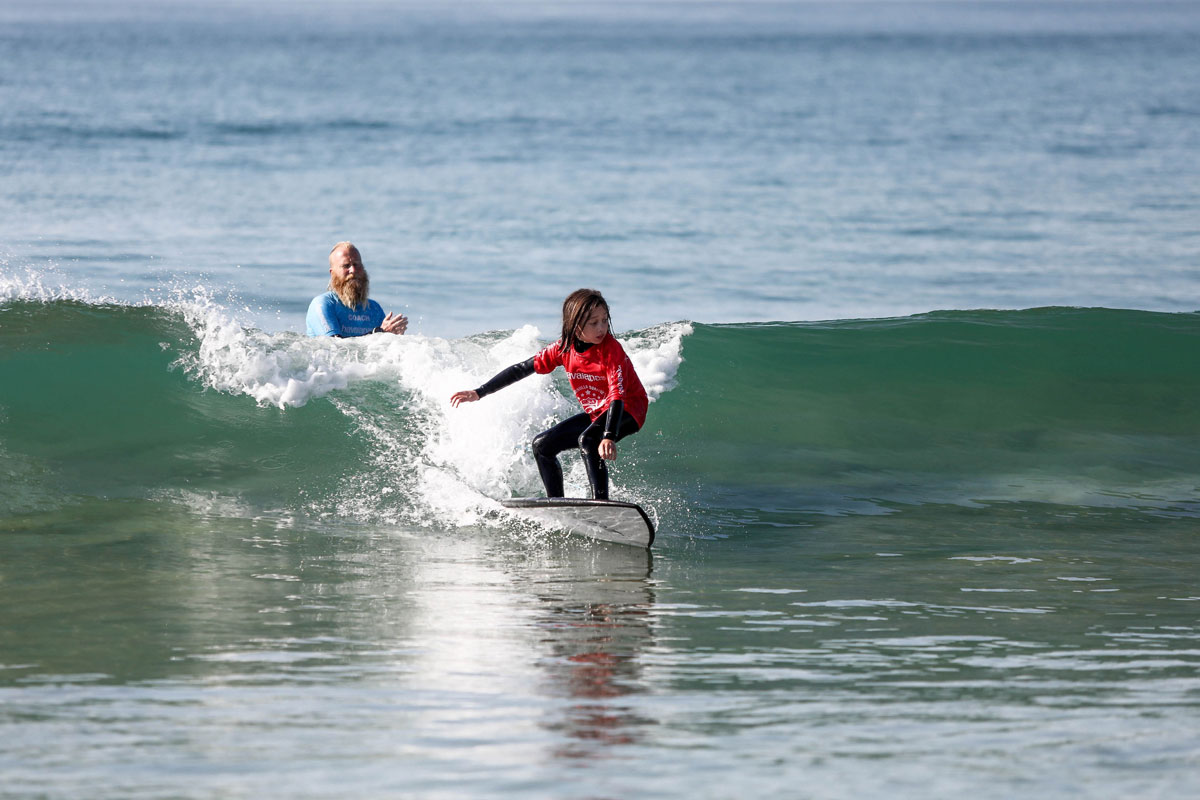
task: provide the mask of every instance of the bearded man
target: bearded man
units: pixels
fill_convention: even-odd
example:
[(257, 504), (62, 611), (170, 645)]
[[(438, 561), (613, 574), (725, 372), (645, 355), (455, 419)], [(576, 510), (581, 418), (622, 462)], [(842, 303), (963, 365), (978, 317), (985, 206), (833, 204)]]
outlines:
[(403, 314), (385, 313), (379, 303), (369, 299), (369, 279), (358, 250), (350, 241), (336, 243), (329, 255), (329, 270), (331, 277), (327, 292), (313, 299), (307, 312), (306, 323), (308, 336), (352, 337), (375, 333), (403, 334), (407, 328), (408, 320)]

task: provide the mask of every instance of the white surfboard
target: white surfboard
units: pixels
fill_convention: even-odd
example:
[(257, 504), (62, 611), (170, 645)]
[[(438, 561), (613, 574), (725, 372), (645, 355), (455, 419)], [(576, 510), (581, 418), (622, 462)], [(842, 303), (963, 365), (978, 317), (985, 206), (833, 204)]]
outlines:
[(646, 548), (652, 545), (656, 528), (646, 513), (637, 503), (577, 498), (513, 498), (500, 501), (501, 505), (525, 517), (533, 519), (550, 527), (594, 539)]

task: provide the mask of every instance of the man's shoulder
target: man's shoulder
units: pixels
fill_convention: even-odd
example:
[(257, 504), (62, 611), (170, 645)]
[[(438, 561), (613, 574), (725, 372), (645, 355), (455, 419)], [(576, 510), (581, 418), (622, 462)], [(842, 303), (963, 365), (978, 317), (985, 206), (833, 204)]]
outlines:
[(341, 302), (334, 291), (328, 291), (313, 298), (309, 305), (310, 309), (317, 308)]
[(331, 296), (336, 297), (331, 291), (315, 297), (310, 303), (306, 315), (306, 333), (310, 336), (331, 336), (338, 335), (340, 328), (336, 307), (330, 304)]

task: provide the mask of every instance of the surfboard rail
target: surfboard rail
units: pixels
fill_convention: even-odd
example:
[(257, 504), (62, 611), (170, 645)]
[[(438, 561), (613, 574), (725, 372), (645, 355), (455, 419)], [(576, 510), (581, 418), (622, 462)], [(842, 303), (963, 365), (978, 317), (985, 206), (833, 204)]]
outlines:
[(505, 508), (549, 526), (597, 540), (648, 548), (652, 545), (655, 537), (655, 525), (641, 505), (628, 502), (579, 498), (526, 497), (504, 499), (499, 502)]

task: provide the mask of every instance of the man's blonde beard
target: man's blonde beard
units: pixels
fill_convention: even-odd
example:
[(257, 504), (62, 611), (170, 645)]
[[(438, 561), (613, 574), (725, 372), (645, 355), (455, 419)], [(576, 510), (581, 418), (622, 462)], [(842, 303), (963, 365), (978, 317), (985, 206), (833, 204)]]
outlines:
[(340, 280), (331, 276), (329, 290), (334, 291), (345, 305), (352, 309), (356, 309), (365, 304), (369, 296), (369, 278), (364, 272), (361, 283), (357, 282), (350, 276), (346, 276)]

